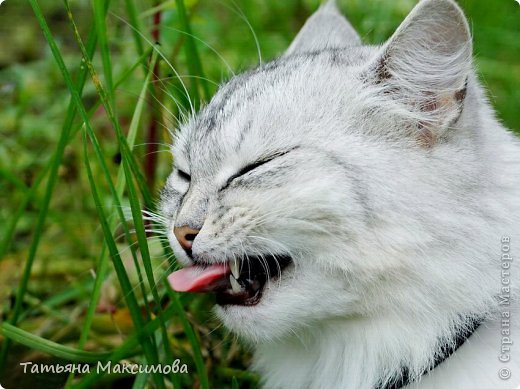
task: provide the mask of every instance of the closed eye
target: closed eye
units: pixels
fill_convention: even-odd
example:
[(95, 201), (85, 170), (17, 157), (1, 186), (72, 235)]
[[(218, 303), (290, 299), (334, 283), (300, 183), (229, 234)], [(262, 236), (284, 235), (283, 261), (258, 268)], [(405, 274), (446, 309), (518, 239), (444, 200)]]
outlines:
[(239, 171), (235, 174), (228, 178), (227, 182), (225, 184), (220, 190), (226, 189), (230, 185), (233, 180), (246, 174), (271, 161), (286, 154), (293, 149), (285, 151), (275, 154), (261, 160), (252, 163), (246, 166)]
[(187, 173), (179, 169), (177, 169), (177, 173), (180, 178), (185, 181), (190, 182), (191, 180), (191, 176)]

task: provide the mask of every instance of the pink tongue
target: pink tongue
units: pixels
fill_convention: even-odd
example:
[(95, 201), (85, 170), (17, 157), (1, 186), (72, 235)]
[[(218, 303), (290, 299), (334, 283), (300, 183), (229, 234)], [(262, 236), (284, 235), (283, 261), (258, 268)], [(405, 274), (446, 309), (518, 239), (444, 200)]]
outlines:
[(184, 268), (173, 273), (168, 276), (169, 283), (175, 291), (182, 292), (202, 292), (211, 290), (214, 282), (226, 276), (230, 271), (229, 267), (224, 264), (216, 264), (205, 267), (197, 265)]

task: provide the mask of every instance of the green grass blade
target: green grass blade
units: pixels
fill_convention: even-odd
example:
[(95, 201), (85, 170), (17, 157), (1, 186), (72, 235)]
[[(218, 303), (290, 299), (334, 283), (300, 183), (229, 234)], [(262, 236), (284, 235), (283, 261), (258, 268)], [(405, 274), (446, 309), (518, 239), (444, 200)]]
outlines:
[(260, 380), (260, 376), (257, 374), (249, 371), (225, 367), (217, 367), (216, 370), (217, 373), (225, 377), (230, 377), (238, 379), (249, 382), (254, 387), (258, 384)]
[(24, 301), (31, 309), (38, 308), (40, 312), (41, 312), (57, 319), (61, 322), (67, 324), (71, 324), (71, 320), (70, 316), (45, 304), (38, 298), (33, 296), (28, 293), (26, 293), (24, 297)]
[[(79, 114), (85, 125), (85, 136), (88, 133), (95, 151), (112, 193), (114, 197), (114, 201), (119, 201), (114, 195), (115, 189), (113, 185), (96, 137), (90, 125), (89, 119), (79, 94), (73, 83), (70, 75), (55, 41), (50, 31), (37, 0), (29, 0), (35, 14), (46, 38), (52, 53), (62, 74), (64, 80), (71, 94)], [(93, 195), (99, 215), (106, 243), (111, 254), (118, 278), (125, 295), (125, 299), (128, 306), (137, 330), (140, 330), (143, 326), (143, 320), (129, 281), (107, 222), (92, 175), (87, 153), (85, 155), (85, 161)], [(152, 364), (156, 364), (158, 360), (156, 352), (149, 338), (142, 339), (144, 351), (148, 361)], [(158, 387), (163, 388), (164, 384), (160, 377), (157, 376), (156, 383)], [(88, 61), (89, 57), (84, 59)]]
[[(134, 26), (134, 29), (131, 30), (133, 35), (136, 48), (138, 55), (142, 55), (144, 51), (142, 39), (139, 33), (142, 29), (140, 24), (136, 6), (133, 0), (125, 0), (125, 4), (130, 25)], [(146, 64), (143, 60), (143, 64), (146, 69)]]
[(146, 386), (149, 376), (149, 374), (143, 373), (138, 375), (137, 375), (133, 384), (132, 389), (144, 389)]
[[(106, 245), (104, 245), (100, 259), (98, 263), (98, 268), (96, 274), (96, 279), (90, 300), (88, 309), (84, 319), (78, 346), (81, 350), (86, 343), (94, 317), (95, 312), (101, 293), (101, 289), (108, 270)], [(130, 148), (133, 148), (144, 106), (146, 94), (151, 77), (151, 70), (145, 79), (130, 125), (128, 136), (128, 143)], [(125, 186), (125, 176), (122, 167), (119, 171), (116, 186), (116, 191), (118, 196), (122, 196)], [(113, 232), (116, 225), (116, 219), (111, 217), (110, 224), (110, 228)], [(69, 387), (75, 374), (71, 374), (65, 386)], [(155, 63), (157, 57), (154, 53), (151, 63)], [(139, 272), (139, 281), (142, 286), (141, 277)], [(136, 262), (138, 260), (134, 257)]]
[[(137, 237), (141, 253), (142, 262), (145, 270), (149, 286), (150, 289), (159, 313), (162, 313), (161, 300), (157, 291), (156, 284), (154, 277), (153, 272), (144, 225), (142, 218), (140, 205), (134, 185), (131, 178), (130, 170), (127, 163), (123, 160), (123, 166), (125, 170), (125, 174), (128, 178), (127, 184), (128, 192), (128, 197), (130, 202), (133, 219)], [(173, 357), (169, 345), (167, 331), (163, 322), (161, 322), (161, 332), (163, 340), (164, 350), (167, 357), (167, 363), (173, 363)], [(172, 381), (177, 381), (176, 375), (171, 374)]]
[[(53, 165), (53, 158), (51, 158), (47, 164), (34, 181), (31, 186), (30, 190), (25, 195), (21, 201), (16, 211), (6, 224), (7, 224), (5, 231), (4, 237), (0, 244), (0, 260), (6, 255), (10, 247), (18, 222), (23, 215), (28, 204), (31, 202), (41, 183)], [(114, 86), (116, 88), (128, 79), (139, 65), (143, 63), (153, 52), (153, 48), (149, 48), (140, 56), (138, 60), (119, 77)], [(68, 109), (65, 122), (63, 127), (69, 127), (73, 125), (75, 109), (74, 103), (71, 102)], [(77, 87), (80, 91), (84, 84), (87, 73), (87, 69), (82, 69), (78, 78)], [(87, 51), (91, 57), (95, 47), (95, 33), (87, 41)], [(83, 126), (82, 123), (70, 131), (69, 142), (74, 138), (77, 133)], [(132, 148), (135, 141), (135, 134), (138, 126), (131, 123), (129, 133), (134, 132), (134, 135), (128, 140), (133, 139), (131, 146)], [(98, 102), (89, 110), (88, 117), (90, 118), (97, 110), (102, 103)], [(150, 196), (149, 203), (152, 201)]]
[[(157, 291), (156, 284), (154, 277), (145, 229), (138, 197), (134, 185), (128, 162), (130, 158), (126, 155), (124, 150), (122, 150), (123, 164), (123, 168), (127, 179), (128, 197), (130, 202), (131, 210), (143, 264), (147, 278), (149, 287), (160, 315), (162, 314), (161, 299)], [(161, 332), (163, 340), (164, 350), (167, 359), (167, 363), (173, 363), (173, 356), (168, 343), (168, 337), (165, 325), (161, 321)], [(131, 147), (135, 139), (135, 135), (137, 128), (137, 122), (133, 121), (129, 132), (129, 146)], [(148, 81), (150, 80), (157, 58), (157, 53), (154, 52), (150, 66), (150, 70), (148, 74)], [(172, 373), (171, 378), (176, 387), (180, 384), (176, 375)], [(144, 97), (148, 84), (147, 82), (141, 92)], [(141, 99), (139, 103), (141, 104), (141, 110), (145, 99)], [(139, 268), (137, 263), (135, 267)], [(134, 123), (134, 128), (131, 127)]]
[[(116, 131), (120, 145), (127, 146), (120, 149), (124, 160), (125, 155), (124, 151), (128, 150), (129, 147), (119, 125), (119, 120), (117, 120), (104, 88), (102, 86), (91, 61), (86, 56), (86, 49), (81, 39), (70, 8), (68, 0), (65, 0), (65, 5), (71, 26), (80, 49), (84, 57), (87, 68), (95, 85), (103, 105)], [(116, 211), (118, 213), (127, 241), (131, 243), (129, 228), (122, 210), (120, 198), (121, 198), (125, 183), (124, 177), (120, 175), (119, 178), (118, 188), (116, 189), (113, 183), (105, 161), (96, 137), (88, 122), (88, 117), (85, 126), (94, 147), (95, 152), (102, 169), (104, 175), (109, 186)], [(135, 262), (137, 265), (137, 258), (134, 246), (130, 246), (131, 252)], [(142, 285), (142, 279), (138, 271), (139, 279), (139, 285)], [(101, 267), (103, 278), (106, 269)], [(147, 314), (149, 318), (148, 306), (145, 305)], [(113, 229), (114, 226), (109, 222), (109, 226)], [(132, 159), (133, 157), (130, 150), (129, 153)], [(143, 290), (143, 297), (145, 295)]]
[(44, 307), (52, 309), (76, 299), (86, 298), (90, 295), (90, 291), (94, 282), (91, 278), (82, 281), (73, 286), (67, 288), (63, 290), (49, 298), (45, 300), (37, 307), (35, 309), (27, 310), (24, 314), (34, 314), (38, 311), (43, 309)]
[(202, 65), (198, 51), (184, 3), (184, 0), (176, 0), (179, 18), (181, 25), (181, 29), (186, 32), (186, 37), (185, 48), (188, 67), (191, 75), (197, 76), (197, 78), (193, 78), (193, 97), (195, 101), (195, 107), (197, 108), (200, 103), (200, 97), (197, 86), (200, 82), (203, 91), (204, 97), (208, 102), (211, 97), (210, 90), (205, 78)]
[[(62, 160), (66, 144), (68, 143), (71, 129), (76, 112), (76, 107), (72, 97), (67, 110), (66, 118), (63, 125), (55, 152), (51, 160), (50, 170), (39, 214), (36, 222), (27, 260), (24, 269), (16, 294), (15, 304), (12, 310), (9, 322), (15, 326), (21, 313), (23, 298), (27, 288), (32, 268), (40, 242), (48, 212), (51, 198), (58, 178), (58, 170)], [(96, 33), (91, 33), (88, 39), (86, 52), (90, 59), (93, 55), (97, 40)], [(10, 344), (7, 340), (2, 345), (0, 352), (0, 372), (3, 370)], [(86, 78), (86, 70), (80, 71), (77, 84), (75, 87), (81, 94)], [(40, 10), (40, 14), (36, 16), (40, 24), (45, 21)], [(13, 226), (12, 234), (19, 218), (14, 217), (12, 224)], [(52, 36), (47, 26), (46, 33), (44, 30), (44, 35), (49, 36), (52, 40)], [(53, 54), (59, 52), (58, 46), (54, 43)], [(8, 244), (2, 243), (2, 252), (7, 249)], [(35, 1), (30, 1), (34, 11), (34, 6), (39, 7)], [(18, 208), (23, 210), (26, 206)]]
[(1, 334), (11, 340), (24, 345), (32, 349), (40, 351), (56, 357), (62, 358), (68, 361), (90, 363), (96, 363), (109, 357), (111, 353), (99, 353), (89, 352), (72, 348), (53, 342), (30, 333), (15, 327), (8, 323), (3, 323), (1, 326)]
[(86, 55), (86, 50), (78, 31), (71, 12), (68, 0), (65, 0), (65, 4), (70, 22), (77, 42), (82, 53), (85, 59), (86, 65), (106, 113), (116, 133), (117, 138), (122, 156), (126, 155), (132, 171), (139, 185), (146, 206), (151, 208), (153, 205), (153, 199), (147, 187), (145, 178), (144, 178), (130, 149), (129, 146), (120, 126), (120, 123), (115, 114), (114, 108), (105, 89), (101, 83), (92, 63)]
[(114, 96), (111, 59), (106, 27), (106, 13), (105, 11), (104, 0), (93, 0), (94, 22), (98, 37), (103, 67), (103, 72), (107, 88), (107, 93), (110, 101), (112, 104), (114, 110), (115, 108), (115, 103)]
[[(176, 313), (176, 309), (171, 303), (163, 312), (161, 317), (159, 317), (149, 322), (137, 333), (129, 337), (124, 344), (115, 350), (108, 359), (112, 361), (119, 361), (129, 355), (131, 351), (141, 344), (140, 339), (151, 335), (160, 328), (162, 322), (166, 322)], [(93, 387), (98, 381), (102, 379), (104, 373), (98, 374), (92, 372), (85, 377), (79, 382), (72, 386), (75, 389), (88, 389)]]
[[(144, 324), (139, 307), (135, 298), (132, 287), (129, 280), (111, 232), (108, 220), (105, 215), (103, 208), (97, 189), (88, 157), (87, 144), (87, 133), (85, 131), (84, 138), (84, 160), (87, 171), (88, 180), (91, 186), (92, 195), (98, 212), (100, 222), (108, 249), (112, 258), (125, 299), (134, 323), (138, 330), (142, 328)], [(143, 349), (147, 357), (147, 361), (152, 364), (158, 364), (157, 352), (148, 338), (143, 339)], [(158, 387), (163, 388), (164, 384), (161, 378), (157, 373), (153, 375)]]
[(19, 178), (11, 171), (2, 167), (0, 167), (0, 178), (4, 179), (4, 180), (8, 181), (15, 186), (20, 190), (24, 192), (28, 192), (28, 189), (24, 182)]
[(201, 347), (197, 337), (187, 317), (179, 298), (178, 294), (172, 290), (167, 280), (164, 280), (170, 297), (172, 306), (175, 308), (177, 316), (191, 345), (192, 350), (194, 355), (193, 355), (200, 382), (201, 388), (206, 389), (210, 389), (208, 376), (201, 350)]
[[(120, 149), (124, 167), (130, 160), (134, 160), (133, 155), (126, 139), (123, 134), (118, 120), (114, 112), (113, 106), (105, 89), (101, 83), (96, 73), (92, 62), (86, 59), (86, 65), (88, 69), (102, 103), (116, 133), (121, 149)], [(130, 242), (130, 233), (124, 216), (121, 209), (120, 203), (121, 193), (125, 184), (125, 179), (128, 184), (129, 180), (126, 177), (132, 177), (125, 174), (126, 178), (120, 175), (119, 189), (115, 189), (111, 182), (110, 175), (106, 166), (93, 132), (91, 132), (87, 124), (87, 129), (92, 140), (98, 159), (101, 163), (103, 171), (108, 183), (114, 200), (116, 208), (121, 220), (127, 240)], [(65, 0), (65, 4), (70, 23), (81, 52), (85, 55), (86, 51), (80, 36), (69, 6), (69, 1)], [(139, 269), (134, 247), (130, 246), (136, 264), (136, 268)], [(144, 304), (149, 317), (148, 305)], [(143, 285), (141, 276), (139, 280), (139, 285)], [(143, 289), (143, 297), (147, 296)], [(152, 60), (156, 61), (156, 55)]]
[[(129, 166), (135, 166), (135, 161), (132, 154), (126, 139), (123, 135), (120, 127), (119, 122), (115, 116), (114, 111), (103, 86), (99, 81), (92, 64), (88, 60), (86, 64), (108, 116), (112, 123), (119, 141), (123, 165), (127, 179), (126, 181), (129, 191), (129, 195), (134, 221), (136, 228), (143, 262), (156, 307), (160, 307), (160, 299), (156, 290), (153, 275), (153, 270), (151, 265), (143, 222), (142, 224), (141, 212), (137, 196), (133, 188)], [(86, 51), (85, 50), (73, 19), (67, 0), (65, 2), (69, 16), (69, 19), (73, 28), (76, 38), (82, 52)], [(163, 324), (161, 328), (165, 346), (165, 352), (167, 357), (171, 359), (171, 351), (166, 344), (167, 336), (166, 330)], [(139, 172), (138, 168), (134, 167), (134, 171)], [(118, 198), (118, 194), (114, 194), (114, 198)], [(145, 307), (148, 311), (148, 306), (146, 303)], [(123, 225), (125, 225), (124, 219), (122, 218)], [(138, 264), (135, 268), (139, 269)]]
[[(18, 222), (23, 215), (28, 205), (34, 197), (40, 185), (44, 178), (54, 165), (54, 156), (40, 173), (32, 184), (30, 189), (25, 194), (13, 215), (7, 223), (7, 226), (4, 233), (4, 237), (0, 244), (0, 260), (6, 255), (9, 250)], [(42, 207), (43, 203), (40, 203), (40, 207)]]

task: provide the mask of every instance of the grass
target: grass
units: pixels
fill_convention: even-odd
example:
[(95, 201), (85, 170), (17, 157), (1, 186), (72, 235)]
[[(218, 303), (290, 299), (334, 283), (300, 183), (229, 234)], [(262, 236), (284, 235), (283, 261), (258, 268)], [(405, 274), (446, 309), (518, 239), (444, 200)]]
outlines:
[[(0, 145), (0, 203), (0, 273), (0, 382), (7, 387), (29, 387), (45, 381), (47, 387), (87, 388), (96, 387), (159, 387), (235, 388), (256, 386), (259, 378), (246, 370), (251, 355), (211, 317), (212, 298), (174, 293), (164, 278), (176, 264), (168, 245), (154, 232), (158, 228), (142, 209), (154, 213), (157, 195), (171, 164), (167, 145), (171, 131), (183, 117), (210, 99), (218, 83), (265, 58), (269, 59), (283, 52), (308, 15), (318, 5), (318, 0), (247, 0), (237, 5), (233, 1), (179, 0), (164, 1), (102, 0), (83, 2), (29, 0), (28, 4), (6, 1), (0, 8), (0, 38), (4, 43), (15, 39), (24, 44), (4, 47), (9, 55), (0, 54), (0, 116), (2, 141)], [(517, 102), (520, 98), (520, 33), (517, 29), (520, 7), (512, 0), (491, 4), (478, 0), (460, 0), (473, 26), (477, 67), (503, 122), (513, 129), (520, 130)], [(171, 363), (178, 359), (187, 364), (189, 374), (141, 374), (134, 377), (114, 376), (96, 372), (43, 377), (21, 374), (19, 362), (27, 360), (43, 363), (129, 361), (144, 364)], [(390, 35), (415, 1), (350, 0), (340, 2), (366, 42), (381, 42)], [(28, 42), (36, 36), (41, 37), (41, 52)]]

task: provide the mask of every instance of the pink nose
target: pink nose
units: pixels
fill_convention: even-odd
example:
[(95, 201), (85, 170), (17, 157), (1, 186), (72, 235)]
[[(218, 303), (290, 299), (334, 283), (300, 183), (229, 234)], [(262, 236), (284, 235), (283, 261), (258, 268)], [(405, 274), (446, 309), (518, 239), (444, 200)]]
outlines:
[(182, 226), (180, 227), (174, 227), (174, 234), (182, 248), (185, 250), (188, 255), (191, 255), (191, 252), (193, 241), (199, 232), (199, 230), (193, 229), (188, 226)]

